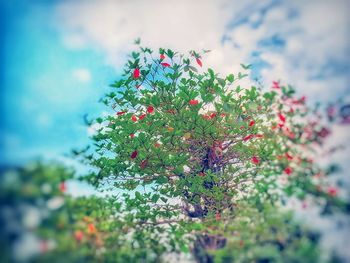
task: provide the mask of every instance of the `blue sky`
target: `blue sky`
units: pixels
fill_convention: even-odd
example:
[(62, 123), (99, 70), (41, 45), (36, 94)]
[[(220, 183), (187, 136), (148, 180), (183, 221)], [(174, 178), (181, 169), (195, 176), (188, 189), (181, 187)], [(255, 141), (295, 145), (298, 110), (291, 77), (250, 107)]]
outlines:
[(1, 159), (2, 162), (9, 163), (24, 161), (37, 156), (52, 157), (69, 152), (72, 147), (80, 147), (88, 142), (86, 127), (83, 124), (83, 114), (88, 113), (99, 113), (104, 108), (98, 103), (98, 99), (107, 91), (108, 85), (116, 77), (116, 69), (103, 63), (102, 54), (93, 49), (69, 50), (63, 46), (59, 33), (50, 22), (50, 17), (54, 5), (32, 5), (22, 1), (19, 9), (14, 5), (6, 5), (7, 10), (5, 38), (4, 67), (3, 104), (4, 112), (2, 135), (5, 141), (5, 150)]
[[(103, 1), (33, 1), (15, 0), (2, 3), (4, 25), (3, 32), (2, 126), (1, 133), (3, 147), (0, 160), (5, 164), (22, 162), (35, 157), (56, 158), (70, 152), (72, 148), (84, 146), (89, 142), (87, 128), (83, 124), (84, 113), (97, 115), (106, 110), (97, 100), (108, 90), (108, 85), (118, 77), (118, 71), (124, 62), (135, 38), (141, 37), (146, 44), (156, 49), (160, 46), (169, 47), (185, 52), (192, 49), (212, 49), (208, 57), (203, 59), (204, 64), (224, 73), (237, 72), (240, 63), (253, 63), (252, 79), (258, 77), (267, 88), (273, 80), (278, 79), (296, 86), (300, 94), (306, 94), (311, 101), (334, 99), (347, 96), (349, 89), (348, 82), (349, 65), (349, 40), (345, 23), (349, 21), (345, 12), (347, 1), (292, 1), (271, 0), (267, 1), (200, 1), (201, 5), (196, 1)], [(325, 12), (330, 16), (328, 20), (324, 19)], [(180, 15), (169, 15), (170, 10)]]

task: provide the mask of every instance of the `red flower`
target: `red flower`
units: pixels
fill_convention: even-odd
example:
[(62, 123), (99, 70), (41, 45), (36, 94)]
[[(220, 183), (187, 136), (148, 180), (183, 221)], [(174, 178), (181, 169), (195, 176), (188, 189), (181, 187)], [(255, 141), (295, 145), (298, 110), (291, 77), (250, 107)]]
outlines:
[(317, 135), (322, 138), (324, 138), (328, 136), (329, 134), (330, 136), (331, 131), (328, 129), (324, 127), (318, 132), (317, 131)]
[(221, 219), (221, 215), (218, 211), (215, 216), (216, 221), (219, 221)]
[(217, 114), (215, 113), (211, 113), (210, 116), (211, 119), (216, 117)]
[(146, 168), (148, 164), (148, 160), (146, 159), (144, 160), (140, 163), (140, 168), (142, 169)]
[(76, 241), (81, 242), (83, 238), (83, 234), (84, 235), (82, 231), (78, 230), (74, 233), (74, 237)]
[(88, 233), (90, 234), (94, 234), (96, 232), (96, 228), (94, 224), (90, 223), (89, 225), (88, 223)]
[(207, 120), (210, 120), (211, 118), (208, 114), (204, 114), (206, 115), (203, 115), (203, 118)]
[(251, 162), (254, 164), (259, 164), (260, 162), (260, 160), (255, 156), (251, 158)]
[(130, 138), (134, 138), (135, 136), (135, 134), (130, 134)]
[(286, 151), (285, 155), (288, 160), (293, 160), (293, 156), (292, 156), (287, 152)]
[(198, 100), (190, 100), (189, 103), (191, 105), (197, 105), (199, 103)]
[(131, 119), (132, 119), (133, 122), (136, 122), (137, 120), (137, 118), (134, 114)]
[(256, 134), (255, 137), (258, 138), (263, 138), (264, 135), (260, 134)]
[(138, 153), (136, 150), (133, 152), (132, 153), (130, 156), (133, 160), (134, 159), (137, 157)]
[(116, 113), (118, 114), (116, 115), (122, 115), (126, 113), (126, 111), (121, 111)]
[(133, 78), (136, 79), (140, 77), (140, 72), (139, 68), (135, 68), (133, 72)]
[(162, 63), (160, 64), (164, 67), (170, 67), (170, 64), (166, 63)]
[(219, 116), (224, 117), (227, 115), (224, 113), (223, 113)]
[(61, 191), (62, 193), (66, 192), (66, 186), (65, 182), (61, 182), (59, 186), (60, 193)]
[(243, 138), (243, 141), (247, 141), (253, 138), (255, 136), (252, 134), (249, 135)]
[(251, 122), (250, 120), (249, 127), (250, 127), (254, 125), (255, 123), (255, 121), (253, 119)]
[(160, 54), (160, 59), (163, 60), (165, 59), (165, 55), (164, 54)]
[(198, 58), (196, 58), (196, 61), (199, 66), (202, 67), (202, 63), (200, 59)]
[(43, 253), (47, 252), (49, 250), (48, 241), (44, 240), (41, 240), (39, 245), (40, 249), (40, 252)]
[(149, 106), (147, 109), (148, 114), (149, 113), (153, 113), (154, 111), (154, 107), (153, 106)]
[(283, 114), (279, 113), (278, 116), (281, 121), (284, 122), (286, 121), (286, 118)]
[(211, 118), (208, 114), (204, 114), (206, 115), (203, 115), (203, 118), (207, 120), (210, 120)]
[(200, 176), (203, 177), (205, 176), (205, 173), (203, 172), (201, 172), (197, 174)]
[(159, 143), (155, 143), (154, 145), (157, 149), (158, 148), (161, 146)]
[(142, 114), (141, 116), (140, 114), (139, 120), (141, 120), (145, 118), (146, 116), (146, 114)]
[(290, 175), (293, 171), (294, 170), (290, 167), (286, 167), (284, 170), (284, 172), (288, 175)]
[(328, 187), (327, 191), (330, 196), (335, 197), (337, 195), (338, 191), (338, 189), (334, 187)]
[(276, 81), (271, 82), (273, 83), (273, 84), (272, 88), (279, 89), (280, 89), (279, 83)]

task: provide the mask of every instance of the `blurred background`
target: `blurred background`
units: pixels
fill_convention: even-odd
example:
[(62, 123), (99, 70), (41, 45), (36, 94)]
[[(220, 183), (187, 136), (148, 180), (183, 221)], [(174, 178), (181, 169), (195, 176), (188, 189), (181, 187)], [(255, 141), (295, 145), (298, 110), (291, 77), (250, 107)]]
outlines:
[[(88, 144), (93, 127), (85, 128), (83, 115), (98, 116), (106, 110), (98, 99), (109, 90), (108, 85), (118, 78), (128, 53), (134, 48), (133, 41), (140, 36), (143, 45), (156, 49), (160, 47), (171, 48), (183, 52), (191, 50), (211, 50), (203, 60), (203, 64), (225, 74), (237, 72), (241, 63), (252, 64), (251, 81), (257, 80), (268, 89), (274, 80), (293, 85), (300, 95), (305, 95), (310, 104), (321, 102), (325, 105), (336, 105), (339, 109), (350, 104), (350, 45), (349, 18), (350, 2), (346, 0), (303, 0), (287, 1), (279, 0), (241, 1), (235, 0), (189, 1), (181, 0), (167, 1), (153, 0), (77, 1), (12, 0), (1, 2), (1, 97), (0, 164), (2, 168), (19, 166), (36, 159), (61, 161), (83, 172), (85, 168), (69, 157), (70, 149), (82, 147)], [(329, 147), (342, 145), (343, 149), (319, 162), (338, 162), (342, 168), (337, 178), (341, 178), (345, 190), (350, 188), (350, 180), (348, 174), (350, 153), (349, 148), (350, 135), (347, 123), (349, 114), (349, 106), (333, 127), (333, 135), (329, 141)], [(350, 250), (346, 250), (350, 224), (348, 219), (327, 220), (316, 217), (316, 211), (299, 211), (302, 218), (316, 224), (328, 235), (324, 242), (336, 248), (350, 260)], [(68, 191), (75, 195), (89, 195), (95, 191), (88, 186), (73, 180), (68, 183)], [(347, 231), (336, 231), (338, 222), (347, 226)], [(349, 197), (349, 192), (342, 191), (341, 195)]]

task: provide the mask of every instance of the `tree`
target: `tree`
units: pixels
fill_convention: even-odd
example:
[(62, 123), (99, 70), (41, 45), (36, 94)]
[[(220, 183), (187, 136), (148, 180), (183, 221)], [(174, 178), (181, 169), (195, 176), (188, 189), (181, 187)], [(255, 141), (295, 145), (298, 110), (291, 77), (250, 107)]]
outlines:
[(119, 211), (122, 204), (114, 197), (110, 196), (98, 197), (94, 196), (84, 197), (73, 197), (67, 194), (67, 180), (72, 180), (74, 176), (74, 171), (58, 163), (49, 163), (35, 162), (22, 167), (9, 167), (1, 171), (3, 182), (0, 186), (0, 245), (0, 262), (60, 262), (64, 261), (69, 262), (136, 262), (142, 258), (147, 259), (147, 247), (136, 249), (131, 246), (131, 239), (125, 236), (128, 231), (128, 227), (120, 217)]
[(99, 117), (91, 122), (99, 127), (93, 137), (93, 148), (82, 152), (84, 162), (96, 170), (84, 178), (97, 187), (105, 189), (117, 189), (121, 192), (124, 203), (122, 207), (125, 222), (132, 230), (133, 244), (138, 247), (147, 247), (157, 254), (167, 251), (191, 251), (199, 262), (212, 262), (213, 258), (211, 251), (225, 248), (232, 233), (226, 231), (239, 215), (240, 206), (257, 208), (262, 214), (267, 203), (278, 208), (283, 201), (294, 195), (302, 200), (308, 195), (325, 202), (328, 206), (346, 211), (350, 208), (347, 203), (337, 198), (337, 189), (325, 180), (327, 174), (317, 163), (317, 152), (331, 131), (322, 123), (319, 114), (306, 106), (305, 97), (296, 98), (293, 87), (274, 81), (270, 90), (264, 92), (261, 87), (241, 87), (239, 81), (248, 76), (249, 65), (242, 65), (243, 72), (221, 77), (211, 69), (203, 70), (202, 54), (192, 51), (186, 56), (173, 51), (160, 48), (158, 56), (149, 48), (140, 47), (139, 51), (132, 53), (125, 67), (123, 77), (111, 84), (113, 90), (101, 100), (113, 113), (104, 117)]
[[(69, 262), (167, 262), (171, 253), (189, 255), (198, 262), (316, 262), (320, 261), (319, 235), (296, 221), (284, 205), (292, 197), (313, 199), (324, 207), (323, 213), (349, 212), (350, 203), (338, 197), (338, 188), (327, 181), (328, 175), (337, 171), (337, 166), (332, 165), (324, 169), (317, 163), (318, 153), (330, 131), (317, 110), (307, 107), (305, 97), (297, 98), (292, 87), (275, 82), (267, 92), (260, 87), (243, 87), (240, 81), (247, 76), (250, 65), (242, 65), (243, 72), (222, 78), (211, 69), (203, 70), (204, 54), (191, 51), (187, 57), (171, 50), (160, 49), (156, 57), (151, 49), (140, 47), (140, 51), (132, 53), (125, 67), (123, 76), (111, 85), (113, 90), (101, 100), (111, 109), (111, 114), (87, 122), (97, 128), (91, 146), (73, 153), (92, 169), (91, 173), (81, 177), (102, 191), (107, 191), (108, 195), (75, 198), (67, 194), (66, 181), (74, 179), (75, 172), (61, 165), (37, 163), (33, 165), (3, 171), (4, 182), (0, 185), (1, 209), (0, 217), (1, 227), (2, 261), (9, 261), (13, 256), (7, 252), (16, 247), (15, 242), (28, 232), (36, 236), (38, 250), (29, 259), (35, 262), (59, 261), (63, 258)], [(7, 216), (17, 214), (23, 219), (27, 218), (23, 206), (40, 212), (40, 219), (34, 224), (22, 224), (20, 220), (14, 230), (11, 226), (13, 218)]]

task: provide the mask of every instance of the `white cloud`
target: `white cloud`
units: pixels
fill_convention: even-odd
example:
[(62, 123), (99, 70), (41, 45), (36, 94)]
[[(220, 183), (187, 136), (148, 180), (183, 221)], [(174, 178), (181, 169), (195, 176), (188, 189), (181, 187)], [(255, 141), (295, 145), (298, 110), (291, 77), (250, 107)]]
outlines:
[(64, 35), (63, 38), (63, 42), (66, 47), (70, 49), (81, 49), (86, 47), (87, 46), (87, 42), (86, 40), (81, 34), (77, 33), (69, 33), (71, 34)]
[[(231, 1), (227, 0), (211, 1), (161, 1), (157, 0), (145, 1), (67, 1), (58, 6), (57, 14), (60, 24), (65, 30), (64, 42), (74, 49), (87, 43), (106, 53), (106, 62), (120, 68), (125, 61), (125, 55), (133, 48), (132, 43), (135, 38), (141, 37), (145, 45), (156, 49), (161, 46), (173, 48), (183, 52), (193, 49), (212, 49), (203, 63), (225, 74), (239, 71), (239, 63), (252, 61), (251, 55), (253, 51), (261, 52), (261, 59), (272, 66), (261, 71), (262, 80), (267, 86), (274, 79), (280, 79), (302, 89), (303, 93), (318, 99), (329, 99), (346, 90), (347, 80), (344, 76), (325, 76), (326, 80), (314, 77), (321, 74), (322, 70), (330, 60), (344, 62), (345, 54), (349, 39), (346, 33), (346, 26), (349, 20), (345, 10), (348, 3), (344, 0), (330, 1), (289, 1), (275, 4), (271, 1), (260, 1), (258, 5), (255, 1)], [(267, 50), (258, 45), (259, 41), (277, 34), (285, 40), (285, 47), (282, 52), (273, 47)], [(76, 73), (80, 81), (88, 81), (89, 77), (83, 70)], [(287, 19), (290, 11), (295, 11), (298, 17), (294, 19)], [(261, 25), (257, 27), (251, 26), (262, 21)], [(228, 40), (222, 43), (223, 36), (227, 36)], [(232, 23), (237, 24), (232, 28), (227, 27)]]
[(161, 46), (175, 49), (184, 52), (194, 49), (209, 49), (217, 51), (221, 55), (217, 56), (209, 55), (210, 59), (207, 64), (225, 71), (234, 64), (238, 65), (242, 60), (239, 50), (234, 50), (230, 47), (223, 49), (221, 45), (221, 40), (226, 30), (227, 22), (234, 16), (249, 5), (250, 0), (243, 3), (237, 3), (233, 6), (230, 1), (225, 0), (213, 1), (164, 1), (153, 0), (149, 1), (83, 1), (65, 2), (57, 8), (60, 25), (64, 25), (69, 33), (79, 31), (82, 37), (98, 48), (106, 52), (107, 62), (117, 67), (121, 66), (125, 61), (125, 55), (133, 48), (132, 43), (137, 37), (141, 37), (144, 44), (156, 49)]
[(72, 75), (79, 81), (85, 83), (87, 83), (91, 81), (91, 74), (89, 70), (84, 68), (81, 68), (73, 70)]

